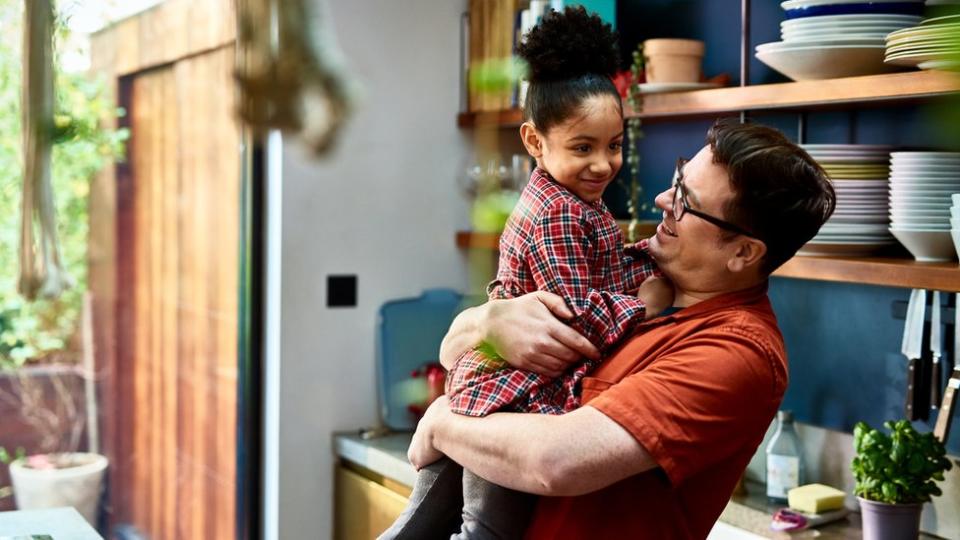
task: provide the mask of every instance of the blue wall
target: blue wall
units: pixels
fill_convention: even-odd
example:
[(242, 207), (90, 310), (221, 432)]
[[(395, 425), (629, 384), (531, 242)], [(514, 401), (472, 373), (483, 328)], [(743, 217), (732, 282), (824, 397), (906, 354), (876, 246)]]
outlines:
[[(893, 318), (891, 303), (908, 299), (910, 290), (776, 278), (772, 279), (770, 294), (783, 330), (789, 354), (791, 383), (782, 407), (794, 410), (798, 421), (849, 432), (857, 421), (864, 420), (874, 425), (903, 416), (906, 361), (899, 351), (904, 321)], [(640, 40), (657, 37), (685, 37), (705, 40), (707, 47), (703, 70), (708, 77), (723, 72), (730, 73), (733, 85), (739, 84), (740, 32), (740, 2), (736, 0), (622, 0), (617, 7), (625, 59)], [(840, 143), (889, 144), (904, 147), (943, 147), (945, 139), (931, 120), (937, 112), (912, 106), (811, 113), (807, 115), (807, 143)], [(712, 120), (683, 120), (644, 125), (645, 137), (639, 141), (642, 183), (651, 207), (654, 195), (669, 186), (677, 156), (691, 157), (703, 146), (705, 133)], [(753, 0), (751, 46), (779, 39), (779, 23), (783, 18), (778, 1)], [(776, 127), (796, 141), (798, 113), (752, 114), (750, 120)], [(787, 79), (753, 59), (750, 68), (750, 84), (781, 82)], [(627, 217), (622, 189), (608, 188), (607, 202), (618, 217)], [(952, 453), (960, 453), (960, 429), (955, 429), (948, 446)], [(932, 423), (917, 422), (918, 430), (932, 430)], [(647, 218), (657, 219), (659, 214), (649, 211)]]

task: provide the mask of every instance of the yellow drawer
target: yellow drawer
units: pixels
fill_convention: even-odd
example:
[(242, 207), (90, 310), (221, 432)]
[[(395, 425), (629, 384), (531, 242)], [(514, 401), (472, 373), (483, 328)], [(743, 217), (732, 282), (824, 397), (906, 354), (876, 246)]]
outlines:
[(334, 536), (336, 540), (367, 540), (374, 539), (391, 525), (407, 504), (407, 498), (377, 482), (342, 466), (336, 468), (335, 485), (335, 513)]

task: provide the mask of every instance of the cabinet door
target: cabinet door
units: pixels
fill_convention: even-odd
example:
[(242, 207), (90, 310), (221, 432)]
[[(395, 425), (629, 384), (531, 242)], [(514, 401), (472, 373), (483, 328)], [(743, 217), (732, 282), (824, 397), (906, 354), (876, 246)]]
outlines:
[(376, 482), (340, 466), (336, 470), (335, 521), (335, 539), (340, 540), (369, 540), (374, 539), (391, 525), (408, 503), (406, 498)]

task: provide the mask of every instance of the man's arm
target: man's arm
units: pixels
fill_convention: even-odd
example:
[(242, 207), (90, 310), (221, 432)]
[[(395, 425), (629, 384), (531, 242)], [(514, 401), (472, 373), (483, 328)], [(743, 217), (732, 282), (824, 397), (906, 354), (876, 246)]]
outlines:
[(441, 452), (476, 474), (499, 485), (540, 495), (573, 496), (591, 492), (657, 466), (642, 445), (620, 425), (592, 407), (586, 406), (564, 415), (498, 413), (482, 418), (469, 417), (450, 413), (445, 397), (441, 397), (431, 405), (418, 427), (409, 451), (410, 461), (419, 468), (439, 458)]
[(501, 357), (514, 367), (531, 371), (553, 377), (559, 376), (569, 364), (584, 357), (595, 359), (599, 357), (599, 352), (587, 339), (559, 319), (572, 317), (572, 313), (561, 297), (544, 291), (538, 291), (513, 299), (489, 301), (485, 304), (465, 310), (455, 318), (440, 347), (440, 362), (446, 369), (450, 370), (461, 354), (483, 343), (490, 345)]

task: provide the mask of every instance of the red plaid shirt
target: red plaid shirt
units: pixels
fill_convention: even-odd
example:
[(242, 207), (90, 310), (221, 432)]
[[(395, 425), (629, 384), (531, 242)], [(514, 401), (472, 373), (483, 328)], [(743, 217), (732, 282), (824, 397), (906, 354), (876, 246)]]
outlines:
[[(646, 250), (646, 240), (631, 247), (632, 256), (625, 253), (620, 228), (602, 201), (588, 204), (557, 183), (544, 170), (536, 168), (500, 238), (500, 259), (497, 277), (487, 288), (490, 299), (517, 297), (536, 290), (545, 290), (561, 296), (575, 315), (568, 323), (602, 351), (607, 351), (644, 319), (646, 306), (633, 294), (642, 282), (658, 270)], [(555, 379), (512, 367), (481, 346), (462, 355), (447, 377), (446, 388), (452, 410), (460, 414), (480, 417), (502, 409), (526, 412), (559, 414), (579, 407), (579, 381), (596, 363), (585, 360), (570, 367), (564, 375)]]

